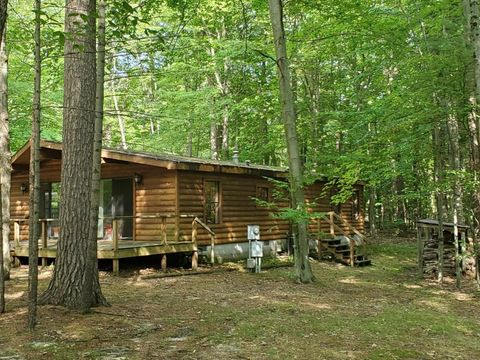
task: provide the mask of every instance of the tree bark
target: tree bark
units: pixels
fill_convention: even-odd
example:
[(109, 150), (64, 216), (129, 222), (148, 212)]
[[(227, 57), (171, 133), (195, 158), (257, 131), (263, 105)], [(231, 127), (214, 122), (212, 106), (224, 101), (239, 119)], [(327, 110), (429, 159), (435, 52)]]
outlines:
[[(2, 193), (3, 189), (2, 182), (4, 179), (2, 175), (7, 171), (10, 176), (10, 161), (8, 161), (8, 167), (5, 166), (5, 159), (7, 156), (8, 152), (3, 153), (4, 148), (0, 148), (0, 177), (0, 194), (2, 198), (2, 203), (0, 206), (0, 313), (5, 312), (5, 288), (4, 284), (6, 273), (8, 273), (5, 268), (5, 259), (10, 257), (9, 250), (6, 257), (4, 251), (9, 249), (8, 244), (8, 236), (7, 239), (6, 246), (4, 246), (4, 220), (2, 208), (3, 208), (3, 197), (9, 197), (9, 193)], [(4, 127), (8, 122), (8, 115), (6, 97), (6, 56), (2, 62), (0, 78), (0, 141), (3, 143), (8, 137), (8, 127)], [(0, 39), (2, 39), (2, 55), (6, 54), (5, 53), (4, 31), (7, 15), (8, 0), (0, 0)], [(7, 129), (6, 133), (3, 132)]]
[(282, 111), (282, 116), (286, 137), (290, 170), (290, 185), (292, 196), (292, 207), (298, 211), (298, 215), (294, 225), (296, 229), (297, 234), (294, 238), (295, 254), (295, 265), (297, 280), (302, 283), (310, 283), (315, 279), (310, 266), (308, 255), (309, 250), (307, 232), (307, 222), (305, 204), (305, 199), (303, 185), (303, 171), (298, 146), (296, 126), (296, 118), (293, 93), (291, 85), (290, 74), (288, 63), (284, 29), (283, 24), (283, 8), (281, 0), (269, 0), (269, 7), (275, 46), (277, 69), (279, 81), (280, 96)]
[(30, 158), (29, 195), (30, 196), (29, 203), (30, 214), (29, 219), (29, 267), (28, 286), (29, 290), (28, 295), (28, 325), (29, 329), (34, 330), (36, 323), (38, 284), (38, 240), (40, 236), (39, 217), (40, 189), (40, 135), (41, 113), (41, 57), (40, 52), (41, 48), (40, 31), (41, 22), (40, 18), (41, 0), (35, 0), (35, 29), (34, 36), (35, 46), (34, 50), (35, 68), (34, 84), (33, 105), (33, 110)]
[[(463, 0), (463, 10), (465, 21), (465, 37), (467, 45), (472, 47), (472, 66), (467, 67), (465, 83), (468, 103), (472, 110), (470, 112), (467, 119), (468, 125), (468, 130), (471, 154), (471, 163), (470, 167), (476, 182), (480, 177), (480, 148), (479, 125), (477, 107), (480, 100), (480, 27), (479, 29), (480, 13), (479, 4), (477, 0)], [(480, 279), (478, 270), (480, 265), (479, 256), (480, 202), (480, 188), (476, 187), (472, 195), (473, 205), (473, 230), (474, 248), (477, 278), (478, 285), (480, 283)]]
[(104, 102), (105, 59), (105, 0), (100, 0), (98, 8), (98, 35), (96, 79), (96, 103), (93, 150), (92, 177), (92, 183), (90, 213), (90, 240), (88, 244), (86, 274), (86, 294), (92, 294), (93, 299), (92, 304), (107, 306), (109, 305), (101, 290), (98, 274), (97, 244), (98, 232), (98, 221), (100, 197), (101, 175), (101, 157), (103, 132)]
[(88, 258), (91, 240), (90, 233), (91, 226), (85, 226), (85, 219), (89, 219), (92, 189), (93, 142), (94, 137), (96, 90), (95, 31), (95, 0), (66, 0), (65, 16), (65, 31), (68, 35), (65, 41), (64, 83), (63, 147), (62, 156), (60, 214), (59, 218), (60, 232), (57, 247), (56, 266), (50, 284), (40, 299), (41, 303), (60, 305), (83, 312), (88, 312), (92, 306), (97, 305), (95, 294), (89, 281), (89, 273), (94, 271), (86, 268), (92, 264)]
[(7, 87), (8, 63), (6, 48), (6, 35), (1, 36), (0, 55), (0, 181), (2, 184), (1, 198), (0, 205), (2, 208), (3, 217), (0, 218), (0, 229), (3, 228), (3, 236), (0, 235), (3, 250), (0, 251), (3, 257), (3, 274), (2, 278), (9, 279), (10, 275), (10, 269), (11, 265), (9, 240), (10, 232), (10, 186), (11, 172), (9, 142), (8, 94)]
[(435, 167), (436, 193), (436, 200), (438, 224), (438, 281), (443, 282), (444, 248), (444, 233), (443, 235), (444, 207), (443, 200), (444, 196), (442, 188), (444, 177), (444, 169), (443, 164), (444, 160), (443, 151), (444, 146), (442, 126), (437, 124), (434, 129), (433, 136)]

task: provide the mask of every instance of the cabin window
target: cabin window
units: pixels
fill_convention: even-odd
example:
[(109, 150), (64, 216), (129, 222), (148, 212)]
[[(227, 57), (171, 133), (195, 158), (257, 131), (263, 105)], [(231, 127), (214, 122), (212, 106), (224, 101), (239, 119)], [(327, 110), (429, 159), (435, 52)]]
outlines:
[(270, 194), (270, 190), (268, 187), (260, 186), (258, 188), (257, 186), (256, 197), (257, 199), (263, 202), (269, 202), (271, 201)]
[(357, 221), (360, 219), (361, 213), (361, 201), (360, 192), (359, 190), (355, 190), (353, 195), (352, 202), (352, 221)]
[(204, 209), (205, 213), (204, 218), (205, 216), (205, 222), (208, 223), (215, 224), (220, 223), (220, 183), (216, 181), (204, 181), (204, 195), (205, 207)]
[[(129, 239), (133, 237), (133, 186), (132, 179), (106, 179), (101, 181), (100, 192), (98, 231), (97, 236), (102, 239), (111, 239), (112, 233), (112, 223), (113, 217), (120, 217), (119, 232), (120, 238)], [(58, 237), (59, 231), (58, 221), (59, 215), (60, 189), (60, 183), (41, 183), (40, 211), (40, 219), (49, 219), (47, 227), (47, 233), (50, 238), (54, 238)]]
[(40, 190), (39, 219), (47, 219), (47, 236), (51, 238), (57, 238), (59, 234), (59, 228), (58, 223), (59, 213), (60, 191), (60, 183), (56, 182), (57, 183), (42, 183), (40, 186)]

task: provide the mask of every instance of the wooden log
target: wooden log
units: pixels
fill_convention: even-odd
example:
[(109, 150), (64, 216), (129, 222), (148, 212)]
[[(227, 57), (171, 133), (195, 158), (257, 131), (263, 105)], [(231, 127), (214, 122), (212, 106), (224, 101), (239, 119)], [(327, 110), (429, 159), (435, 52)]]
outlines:
[(162, 255), (161, 256), (161, 268), (164, 273), (167, 272), (167, 256), (168, 255), (164, 254)]

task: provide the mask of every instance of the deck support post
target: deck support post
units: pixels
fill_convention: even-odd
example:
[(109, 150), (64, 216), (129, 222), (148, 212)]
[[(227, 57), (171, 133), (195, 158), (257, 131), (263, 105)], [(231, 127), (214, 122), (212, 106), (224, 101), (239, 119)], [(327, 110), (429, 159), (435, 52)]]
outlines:
[(14, 239), (15, 247), (18, 248), (20, 244), (20, 225), (19, 221), (15, 221), (14, 224)]
[(192, 262), (191, 267), (192, 265), (192, 270), (196, 271), (198, 268), (198, 251), (196, 250), (194, 250), (192, 254)]
[(419, 275), (423, 277), (423, 260), (424, 234), (425, 232), (422, 226), (417, 225), (417, 243), (418, 259)]
[(164, 273), (167, 272), (167, 256), (166, 254), (162, 254), (161, 257), (161, 268)]
[(113, 269), (113, 273), (115, 276), (119, 275), (119, 268), (118, 249), (119, 245), (118, 230), (118, 219), (113, 219), (112, 222), (112, 235), (113, 247), (114, 257), (112, 260)]
[[(42, 220), (41, 223), (41, 234), (42, 250), (45, 252), (47, 248), (48, 245), (47, 240), (48, 240), (47, 235), (47, 224), (46, 220)], [(46, 267), (48, 264), (48, 258), (44, 257), (42, 257), (42, 267)]]

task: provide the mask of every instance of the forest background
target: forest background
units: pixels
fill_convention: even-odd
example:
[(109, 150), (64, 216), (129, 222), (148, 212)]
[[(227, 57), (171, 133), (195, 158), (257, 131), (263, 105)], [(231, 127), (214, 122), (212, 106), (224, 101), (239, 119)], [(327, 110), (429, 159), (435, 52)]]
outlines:
[[(379, 227), (411, 231), (417, 219), (435, 216), (440, 209), (445, 220), (452, 220), (454, 213), (458, 220), (478, 228), (480, 193), (477, 176), (480, 166), (477, 104), (479, 75), (475, 54), (478, 49), (478, 6), (475, 1), (359, 1), (285, 1), (285, 27), (297, 114), (297, 127), (307, 183), (323, 175), (340, 176), (348, 197), (348, 186), (361, 179), (366, 185), (366, 204), (372, 233)], [(275, 59), (267, 2), (258, 0), (195, 0), (135, 1), (113, 0), (107, 2), (107, 33), (105, 99), (104, 145), (148, 152), (170, 152), (191, 156), (228, 160), (238, 148), (241, 161), (249, 160), (255, 163), (282, 166), (287, 165), (287, 155), (281, 119)], [(30, 2), (10, 0), (7, 33), (10, 148), (13, 153), (30, 138), (34, 69), (33, 42), (34, 14)], [(42, 139), (61, 141), (63, 82), (64, 1), (51, 0), (42, 4)], [(436, 209), (435, 194), (443, 197), (444, 208)]]

